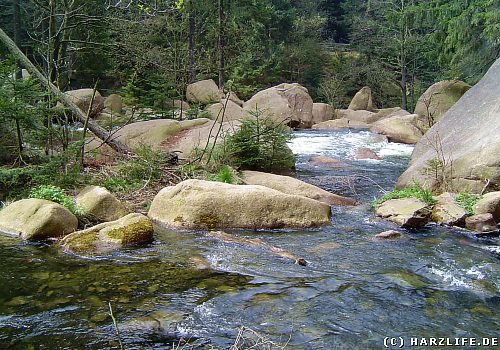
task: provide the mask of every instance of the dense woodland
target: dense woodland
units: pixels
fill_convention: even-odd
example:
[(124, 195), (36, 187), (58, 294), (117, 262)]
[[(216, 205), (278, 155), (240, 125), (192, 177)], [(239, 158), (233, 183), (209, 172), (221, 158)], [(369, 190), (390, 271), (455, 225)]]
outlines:
[[(355, 92), (364, 86), (371, 86), (378, 107), (400, 106), (412, 111), (420, 94), (430, 85), (438, 80), (456, 78), (474, 85), (499, 55), (500, 11), (497, 2), (490, 0), (459, 1), (453, 0), (216, 0), (158, 0), (152, 1), (130, 0), (0, 0), (0, 26), (26, 55), (61, 91), (96, 87), (104, 95), (119, 93), (127, 104), (161, 111), (169, 108), (169, 102), (184, 97), (187, 84), (202, 79), (214, 79), (221, 87), (234, 91), (245, 100), (259, 90), (284, 82), (297, 82), (307, 87), (314, 100), (329, 103), (335, 108), (345, 107)], [(68, 171), (65, 149), (79, 148), (67, 123), (71, 116), (62, 116), (52, 108), (58, 101), (34, 80), (16, 80), (9, 77), (20, 76), (20, 70), (5, 46), (0, 45), (2, 87), (0, 94), (1, 161), (5, 164), (0, 179), (4, 189), (26, 182), (22, 174), (27, 166), (37, 166), (36, 176), (28, 175), (30, 183), (65, 183), (53, 178), (63, 164)], [(71, 169), (81, 170), (73, 163)]]

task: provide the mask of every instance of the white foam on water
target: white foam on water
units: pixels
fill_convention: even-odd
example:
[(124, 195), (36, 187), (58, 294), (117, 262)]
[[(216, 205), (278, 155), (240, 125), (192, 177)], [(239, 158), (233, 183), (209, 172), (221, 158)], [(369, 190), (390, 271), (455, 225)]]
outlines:
[(470, 289), (473, 287), (472, 284), (466, 282), (464, 278), (462, 277), (457, 276), (457, 271), (449, 270), (443, 270), (433, 267), (430, 270), (431, 273), (440, 277), (441, 277), (444, 283), (451, 287), (460, 287)]
[[(304, 132), (296, 133), (294, 138), (288, 144), (294, 154), (299, 155), (324, 155), (346, 159), (355, 159), (355, 150), (359, 148), (367, 148), (371, 149), (378, 154), (381, 158), (393, 156), (404, 156), (409, 157), (414, 149), (413, 145), (409, 145), (397, 143), (390, 143), (385, 140), (380, 140), (379, 135), (366, 131), (355, 132), (349, 131), (326, 131), (321, 133), (315, 132)], [(371, 161), (377, 162), (376, 159)]]

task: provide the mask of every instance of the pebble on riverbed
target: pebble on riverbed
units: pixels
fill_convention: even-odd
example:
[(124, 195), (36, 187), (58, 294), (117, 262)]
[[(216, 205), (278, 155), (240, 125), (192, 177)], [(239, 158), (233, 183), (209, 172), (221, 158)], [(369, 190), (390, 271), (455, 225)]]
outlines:
[(393, 230), (389, 230), (380, 233), (376, 235), (375, 236), (376, 239), (388, 239), (397, 238), (401, 237), (402, 234), (400, 232)]

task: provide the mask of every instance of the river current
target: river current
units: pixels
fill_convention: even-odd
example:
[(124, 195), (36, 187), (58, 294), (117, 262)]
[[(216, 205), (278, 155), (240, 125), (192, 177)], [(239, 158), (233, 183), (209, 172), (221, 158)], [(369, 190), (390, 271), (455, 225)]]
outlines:
[[(374, 234), (397, 227), (374, 216), (370, 203), (385, 190), (391, 190), (407, 164), (412, 151), (412, 146), (390, 143), (366, 131), (307, 131), (296, 132), (290, 146), (297, 156), (295, 177), (336, 193), (357, 198), (362, 204), (353, 208), (332, 208), (332, 225), (315, 230), (231, 231), (239, 238), (257, 238), (307, 260), (308, 266), (299, 266), (261, 247), (212, 239), (203, 232), (175, 232), (158, 227), (154, 243), (144, 247), (125, 250), (108, 255), (90, 258), (67, 255), (50, 245), (21, 243), (13, 238), (0, 236), (0, 349), (102, 349), (119, 348), (109, 309), (111, 305), (125, 349), (172, 349), (176, 337), (183, 336), (194, 341), (192, 345), (202, 349), (231, 347), (241, 326), (248, 327), (275, 342), (288, 343), (286, 349), (382, 349), (384, 337), (496, 337), (500, 332), (500, 272), (498, 256), (498, 240), (473, 238), (467, 231), (431, 225), (417, 231), (401, 230), (403, 238), (392, 240), (373, 240)], [(343, 166), (329, 169), (311, 166), (308, 161), (314, 154), (332, 157), (344, 162)], [(356, 160), (354, 154), (358, 147), (372, 148), (383, 160)]]

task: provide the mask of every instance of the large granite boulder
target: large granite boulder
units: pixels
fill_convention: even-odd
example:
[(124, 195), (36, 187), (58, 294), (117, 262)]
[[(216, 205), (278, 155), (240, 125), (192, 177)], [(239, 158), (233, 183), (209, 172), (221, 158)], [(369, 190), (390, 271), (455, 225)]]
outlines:
[(353, 121), (361, 122), (369, 124), (375, 122), (379, 120), (380, 119), (376, 117), (376, 113), (370, 111), (364, 110), (337, 109), (336, 111), (336, 115), (338, 119), (342, 119), (344, 118)]
[(375, 111), (374, 110), (375, 114), (374, 119), (376, 119), (376, 121), (390, 117), (397, 116), (401, 116), (408, 115), (412, 114), (405, 110), (400, 107), (392, 107), (394, 108), (389, 108), (379, 109)]
[(277, 122), (286, 124), (292, 127), (299, 128), (310, 128), (313, 123), (313, 101), (305, 87), (295, 83), (292, 84), (284, 83), (277, 86), (261, 91), (256, 94), (248, 101), (244, 105), (244, 111), (254, 114), (256, 110), (260, 110), (263, 114), (268, 116)]
[(470, 88), (470, 85), (464, 82), (456, 80), (446, 80), (434, 84), (425, 91), (418, 100), (415, 109), (414, 113), (420, 115), (428, 120), (428, 125), (432, 126), (435, 122), (451, 108)]
[(484, 195), (482, 197), (475, 205), (475, 214), (483, 214), (492, 213), (493, 218), (496, 222), (500, 222), (500, 190), (495, 192), (491, 192)]
[(375, 208), (375, 213), (379, 216), (393, 222), (402, 227), (407, 228), (418, 228), (423, 226), (429, 222), (431, 213), (431, 209), (429, 205), (422, 201), (416, 198), (402, 198), (400, 199), (392, 199), (385, 202)]
[(241, 106), (231, 100), (226, 100), (224, 99), (220, 102), (210, 105), (207, 109), (211, 116), (211, 119), (216, 120), (219, 122), (232, 121), (238, 121), (242, 120), (246, 114)]
[(313, 105), (312, 116), (313, 116), (312, 120), (312, 124), (317, 124), (326, 121), (334, 119), (334, 111), (333, 107), (329, 104), (325, 103), (314, 103)]
[(110, 94), (104, 101), (104, 107), (108, 110), (114, 114), (121, 114), (123, 109), (123, 106), (121, 96), (120, 96), (116, 94)]
[(382, 134), (387, 136), (390, 142), (394, 142), (410, 144), (415, 144), (422, 138), (423, 134), (420, 128), (420, 117), (415, 114), (410, 115), (395, 116), (379, 120), (370, 127), (370, 131)]
[(134, 149), (135, 148), (143, 146), (149, 146), (157, 149), (161, 148), (163, 142), (183, 131), (203, 125), (211, 121), (205, 118), (201, 118), (199, 119), (180, 121), (169, 119), (158, 119), (128, 124), (116, 132), (115, 135), (118, 139), (126, 145)]
[(114, 221), (128, 214), (128, 211), (124, 205), (112, 194), (105, 188), (98, 186), (87, 186), (76, 196), (76, 204), (83, 212), (87, 217), (100, 221)]
[(466, 228), (472, 231), (476, 232), (480, 234), (482, 233), (497, 232), (497, 225), (491, 213), (487, 213), (485, 214), (477, 214), (466, 218), (465, 223)]
[(294, 228), (316, 227), (330, 223), (330, 205), (305, 197), (294, 195), (289, 195), (267, 187), (254, 185), (237, 185), (192, 179), (184, 181), (175, 186), (165, 188), (159, 192), (152, 202), (148, 215), (152, 219), (171, 227), (184, 228), (200, 228), (205, 229), (228, 228), (269, 229), (289, 227)]
[(353, 199), (334, 194), (318, 187), (288, 176), (284, 176), (260, 172), (254, 171), (243, 171), (243, 181), (249, 185), (259, 185), (274, 189), (287, 194), (297, 195), (317, 200), (330, 205), (355, 205), (356, 201)]
[(60, 237), (75, 231), (78, 225), (78, 219), (68, 210), (64, 207), (56, 203), (50, 201), (39, 199), (25, 199), (15, 202), (0, 211), (0, 231), (18, 236), (25, 240), (43, 240), (51, 238)]
[(340, 118), (319, 123), (312, 126), (312, 129), (328, 130), (331, 129), (333, 130), (338, 129), (367, 129), (371, 126), (369, 124), (364, 122), (353, 120), (346, 118)]
[(115, 221), (103, 223), (84, 230), (75, 232), (63, 238), (61, 244), (65, 250), (74, 253), (100, 253), (117, 249), (124, 247), (148, 242), (152, 240), (154, 231), (151, 220), (141, 214), (133, 213), (125, 216)]
[[(88, 88), (84, 88), (86, 89), (71, 90), (64, 93), (70, 100), (86, 114), (88, 112), (94, 91), (95, 90)], [(104, 109), (104, 99), (99, 92), (100, 91), (95, 91), (95, 95), (93, 100), (91, 112), (91, 116), (97, 115), (101, 111)], [(59, 103), (58, 106), (62, 106)]]
[(218, 101), (223, 97), (217, 85), (213, 80), (209, 79), (196, 82), (188, 85), (186, 89), (186, 97), (189, 102), (204, 104), (214, 103)]
[(370, 88), (366, 86), (356, 93), (351, 102), (349, 105), (348, 109), (353, 110), (365, 110), (372, 111), (376, 109), (376, 107), (373, 101), (372, 92)]
[[(429, 189), (438, 189), (443, 186), (432, 172), (426, 172), (429, 162), (438, 158), (446, 160), (445, 169), (445, 176), (448, 180), (447, 187), (478, 193), (482, 191), (486, 180), (490, 180), (490, 190), (500, 190), (500, 137), (500, 79), (500, 58), (492, 66), (480, 82), (467, 91), (463, 97), (445, 113), (417, 144), (413, 152), (408, 168), (401, 176), (396, 187), (401, 188), (417, 182)], [(440, 156), (435, 150), (439, 150)]]
[(448, 225), (455, 225), (460, 226), (464, 224), (467, 213), (464, 208), (458, 205), (455, 200), (455, 196), (450, 193), (446, 192), (434, 198), (437, 201), (433, 208), (431, 217), (433, 221), (439, 224)]

